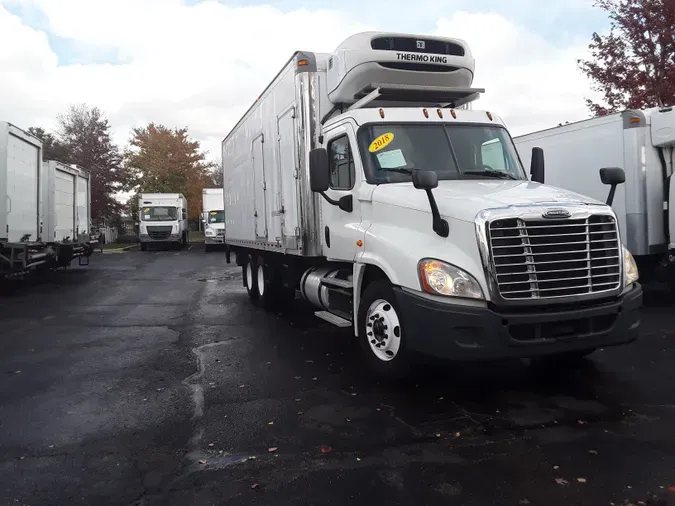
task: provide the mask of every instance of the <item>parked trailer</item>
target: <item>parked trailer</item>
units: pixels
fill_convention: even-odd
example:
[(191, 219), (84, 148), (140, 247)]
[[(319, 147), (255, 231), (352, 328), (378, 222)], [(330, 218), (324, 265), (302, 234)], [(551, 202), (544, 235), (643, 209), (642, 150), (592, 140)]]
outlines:
[[(543, 356), (578, 358), (602, 347), (630, 342), (638, 337), (642, 291), (632, 257), (622, 243), (614, 210), (595, 199), (543, 185), (543, 154), (537, 149), (530, 168), (534, 181), (529, 181), (503, 121), (491, 111), (459, 109), (476, 100), (484, 90), (471, 87), (475, 64), (467, 43), (458, 39), (367, 31), (348, 38), (331, 55), (298, 50), (222, 142), (227, 258), (234, 252), (250, 299), (267, 308), (294, 296), (296, 290), (317, 309), (317, 316), (337, 326), (352, 328), (371, 367), (384, 374), (404, 374), (415, 352), (458, 361)], [(620, 184), (620, 170), (607, 174), (614, 184)]]
[(547, 183), (562, 188), (579, 192), (601, 200), (607, 191), (598, 175), (598, 169), (605, 167), (618, 167), (624, 170), (626, 183), (617, 189), (611, 204), (617, 216), (622, 237), (635, 258), (644, 282), (652, 280), (666, 281), (675, 291), (675, 180), (672, 176), (675, 158), (675, 109), (670, 107), (632, 110), (572, 123), (516, 137), (514, 141), (524, 162), (528, 162), (530, 150), (536, 145), (546, 151)]
[(0, 277), (23, 275), (33, 268), (50, 267), (55, 253), (41, 238), (40, 205), (42, 142), (27, 132), (7, 122), (0, 122)]
[(57, 267), (70, 265), (73, 259), (77, 258), (79, 265), (88, 265), (95, 241), (91, 237), (91, 203), (90, 176), (88, 172), (74, 165), (69, 165), (53, 160), (42, 162), (42, 194), (43, 212), (43, 240), (51, 246), (56, 254), (55, 263)]
[(209, 252), (213, 247), (222, 246), (224, 241), (225, 223), (225, 219), (223, 195), (223, 188), (204, 188), (202, 194), (202, 223), (204, 224), (205, 240), (205, 251)]
[(181, 193), (142, 193), (138, 201), (139, 209), (139, 237), (142, 251), (147, 251), (151, 245), (166, 245), (170, 244), (182, 246), (187, 245), (188, 239), (187, 200)]

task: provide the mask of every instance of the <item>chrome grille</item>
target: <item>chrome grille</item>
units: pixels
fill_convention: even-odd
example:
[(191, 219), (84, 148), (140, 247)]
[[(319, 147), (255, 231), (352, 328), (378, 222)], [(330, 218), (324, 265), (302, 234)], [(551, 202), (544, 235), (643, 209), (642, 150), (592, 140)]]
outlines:
[(621, 286), (621, 254), (617, 226), (614, 218), (609, 215), (593, 215), (587, 218), (552, 220), (511, 218), (497, 219), (488, 224), (488, 238), (491, 256), (500, 296), (506, 300), (531, 299), (542, 299), (569, 296), (578, 296), (616, 290)]
[(172, 230), (172, 226), (147, 226), (147, 231), (150, 238), (154, 240), (164, 240), (169, 238)]

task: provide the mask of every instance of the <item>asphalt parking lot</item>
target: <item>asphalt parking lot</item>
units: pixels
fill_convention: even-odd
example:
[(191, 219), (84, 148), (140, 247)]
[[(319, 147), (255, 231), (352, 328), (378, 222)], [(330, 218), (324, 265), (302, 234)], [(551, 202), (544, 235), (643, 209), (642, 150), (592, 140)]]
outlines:
[(430, 369), (405, 385), (380, 384), (362, 369), (357, 343), (346, 332), (319, 321), (300, 303), (289, 314), (275, 315), (250, 306), (238, 268), (216, 252), (207, 254), (197, 246), (189, 251), (94, 255), (90, 266), (57, 273), (41, 285), (25, 284), (0, 296), (0, 370), (2, 374), (0, 416), (0, 505), (92, 504), (101, 505), (380, 505), (549, 505), (668, 504), (675, 491), (675, 303), (666, 292), (647, 292), (641, 341), (628, 346), (602, 350), (574, 369), (539, 368), (522, 362), (465, 366), (447, 364)]

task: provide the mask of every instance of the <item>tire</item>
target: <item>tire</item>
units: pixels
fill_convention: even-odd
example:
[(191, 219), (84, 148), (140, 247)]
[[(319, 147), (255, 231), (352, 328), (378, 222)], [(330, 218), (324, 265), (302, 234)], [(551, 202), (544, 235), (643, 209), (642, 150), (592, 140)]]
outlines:
[(271, 266), (266, 264), (263, 256), (258, 256), (256, 264), (256, 285), (258, 289), (258, 304), (265, 309), (270, 310), (275, 309), (279, 306), (281, 291), (281, 282), (275, 269)]
[(249, 297), (252, 301), (257, 302), (259, 295), (257, 285), (257, 279), (256, 275), (255, 266), (256, 265), (253, 261), (253, 257), (249, 254), (243, 267), (243, 272), (246, 289)]
[(378, 280), (367, 286), (362, 296), (358, 310), (358, 317), (359, 343), (369, 368), (378, 376), (391, 380), (400, 380), (408, 376), (412, 371), (412, 364), (405, 339), (405, 329), (391, 283), (387, 280)]

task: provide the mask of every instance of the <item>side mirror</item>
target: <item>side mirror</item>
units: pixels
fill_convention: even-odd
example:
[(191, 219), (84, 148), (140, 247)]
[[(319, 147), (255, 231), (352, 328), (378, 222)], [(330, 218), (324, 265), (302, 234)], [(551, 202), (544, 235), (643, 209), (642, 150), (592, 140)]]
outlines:
[(321, 193), (329, 189), (330, 185), (330, 173), (328, 151), (324, 148), (315, 148), (310, 151), (309, 156), (310, 184), (310, 188), (312, 192)]
[(625, 172), (622, 168), (614, 167), (609, 168), (601, 168), (599, 171), (601, 182), (606, 185), (610, 185), (610, 190), (606, 204), (611, 206), (615, 195), (616, 186), (625, 182)]
[(544, 155), (543, 149), (539, 147), (532, 147), (532, 153), (530, 171), (531, 180), (540, 183), (544, 183), (545, 170)]
[(412, 179), (413, 185), (416, 189), (420, 189), (426, 192), (432, 215), (432, 228), (440, 237), (448, 237), (449, 233), (449, 223), (441, 217), (435, 198), (431, 190), (438, 186), (438, 177), (435, 171), (414, 169), (412, 173)]
[(414, 170), (412, 173), (412, 180), (413, 184), (416, 189), (428, 190), (436, 188), (438, 185), (438, 177), (435, 171), (423, 170)]

